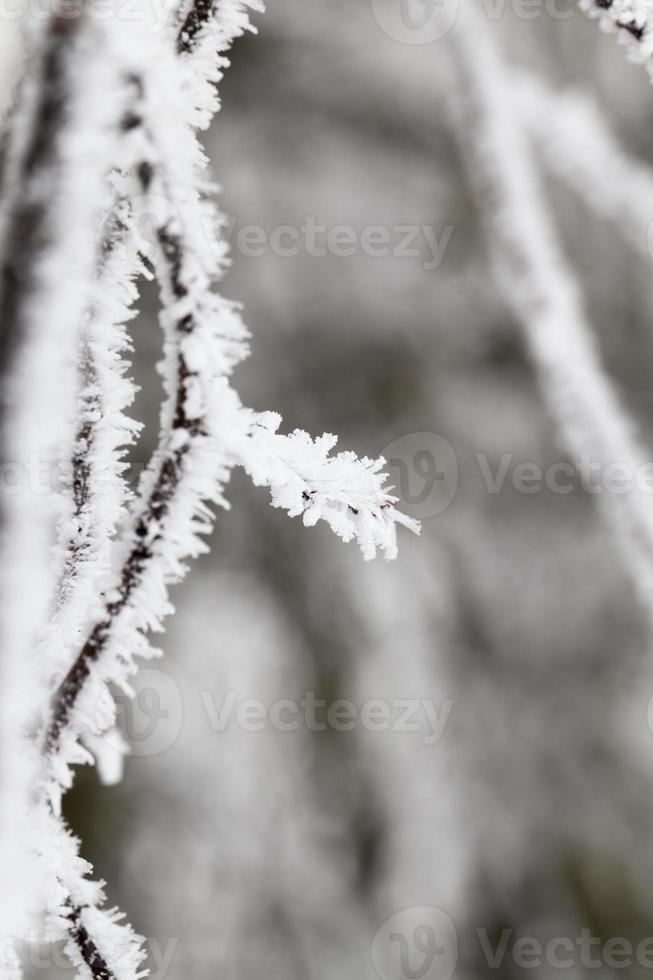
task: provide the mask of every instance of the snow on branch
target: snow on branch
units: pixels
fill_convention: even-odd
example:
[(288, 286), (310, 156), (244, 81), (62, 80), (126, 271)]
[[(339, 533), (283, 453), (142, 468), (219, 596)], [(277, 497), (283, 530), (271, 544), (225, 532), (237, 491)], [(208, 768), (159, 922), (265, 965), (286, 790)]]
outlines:
[[(83, 627), (83, 612), (93, 607), (99, 580), (108, 572), (113, 535), (129, 495), (124, 480), (123, 453), (141, 428), (125, 414), (135, 395), (123, 354), (131, 348), (124, 325), (136, 314), (132, 308), (138, 297), (137, 278), (145, 272), (144, 255), (132, 246), (139, 238), (135, 225), (140, 215), (133, 213), (133, 194), (129, 195), (129, 176), (142, 162), (141, 118), (133, 107), (122, 114), (111, 182), (117, 198), (104, 223), (97, 282), (80, 345), (79, 387), (77, 423), (73, 446), (61, 465), (69, 490), (67, 509), (60, 522), (60, 560), (62, 568), (57, 589), (55, 611), (41, 644), (51, 674), (70, 666), (69, 645)], [(234, 38), (250, 27), (245, 2), (230, 0), (225, 3), (193, 3), (177, 33), (177, 49), (184, 54), (185, 69), (193, 71), (190, 89), (196, 95), (185, 103), (190, 124), (203, 101), (206, 121), (219, 107), (216, 87), (228, 62), (216, 54), (227, 50)], [(140, 84), (125, 65), (131, 88)]]
[[(186, 571), (185, 560), (207, 550), (202, 538), (212, 527), (212, 514), (206, 503), (226, 506), (223, 489), (232, 467), (241, 461), (258, 482), (271, 486), (274, 504), (304, 515), (305, 523), (314, 523), (322, 516), (345, 541), (357, 536), (367, 558), (380, 546), (389, 558), (396, 554), (395, 524), (398, 520), (415, 529), (415, 525), (395, 512), (394, 499), (382, 490), (381, 461), (359, 460), (351, 453), (329, 458), (333, 436), (314, 442), (302, 432), (286, 438), (272, 433), (267, 424), (252, 427), (252, 414), (244, 410), (228, 379), (234, 367), (246, 354), (246, 332), (236, 308), (211, 288), (221, 268), (203, 231), (202, 204), (195, 184), (199, 157), (194, 136), (184, 124), (181, 109), (175, 123), (174, 73), (162, 49), (152, 63), (158, 65), (155, 77), (144, 75), (136, 88), (141, 96), (133, 114), (142, 120), (143, 156), (137, 170), (141, 193), (151, 196), (156, 242), (153, 259), (161, 290), (165, 344), (164, 379), (166, 399), (162, 408), (160, 445), (142, 479), (129, 530), (120, 545), (124, 555), (115, 583), (105, 591), (105, 604), (75, 660), (54, 695), (46, 741), (56, 785), (66, 787), (70, 781), (69, 763), (78, 761), (78, 738), (88, 731), (95, 737), (113, 723), (113, 702), (105, 693), (109, 682), (128, 690), (129, 678), (135, 671), (134, 655), (152, 656), (145, 634), (162, 628), (163, 619), (171, 610), (167, 594), (169, 584), (179, 580)], [(100, 704), (107, 705), (107, 715), (97, 711)]]
[(643, 255), (653, 241), (653, 169), (627, 154), (595, 101), (589, 95), (579, 91), (554, 91), (543, 81), (527, 72), (514, 70), (512, 74), (512, 91), (520, 121), (536, 144), (551, 171), (570, 186), (595, 214), (612, 223), (629, 245)]
[[(73, 448), (61, 464), (69, 491), (67, 509), (60, 522), (60, 560), (62, 569), (57, 589), (55, 612), (40, 647), (49, 654), (49, 671), (59, 671), (70, 662), (68, 647), (84, 624), (84, 611), (92, 608), (100, 579), (109, 569), (112, 540), (128, 496), (123, 474), (123, 453), (141, 428), (124, 413), (134, 399), (134, 386), (128, 376), (129, 365), (123, 355), (131, 347), (124, 325), (135, 315), (132, 308), (138, 296), (136, 280), (144, 271), (143, 256), (132, 245), (136, 238), (132, 201), (125, 187), (131, 174), (142, 161), (141, 119), (133, 108), (124, 112), (120, 121), (112, 181), (117, 201), (103, 225), (97, 280), (80, 345), (79, 364), (79, 404)], [(208, 86), (207, 119), (217, 107), (216, 86), (228, 61), (217, 58), (215, 53), (227, 50), (234, 38), (250, 27), (245, 2), (207, 3), (200, 2), (190, 8), (177, 34), (177, 48), (193, 71), (194, 81)], [(189, 120), (202, 96), (187, 100)], [(128, 84), (133, 88), (135, 81), (133, 76)]]
[[(332, 453), (334, 436), (277, 435), (278, 416), (245, 410), (229, 380), (233, 369), (248, 353), (247, 334), (238, 309), (214, 289), (225, 268), (226, 244), (206, 231), (224, 224), (213, 202), (204, 198), (206, 161), (196, 133), (218, 107), (213, 87), (228, 62), (219, 56), (248, 25), (246, 11), (258, 4), (225, 0), (209, 7), (200, 2), (187, 11), (178, 35), (153, 33), (116, 17), (96, 22), (79, 12), (63, 21), (53, 13), (33, 41), (34, 56), (12, 131), (10, 182), (2, 233), (0, 312), (26, 361), (18, 366), (5, 350), (12, 379), (11, 406), (19, 406), (6, 429), (23, 455), (36, 444), (50, 462), (63, 459), (65, 480), (48, 496), (34, 546), (23, 551), (43, 574), (42, 613), (53, 598), (49, 623), (38, 622), (23, 637), (21, 653), (27, 654), (42, 629), (34, 664), (45, 690), (32, 715), (41, 715), (41, 764), (29, 787), (37, 797), (33, 844), (46, 940), (67, 939), (67, 949), (83, 980), (136, 980), (143, 958), (140, 939), (114, 910), (103, 910), (104, 888), (88, 879), (89, 868), (61, 817), (61, 794), (72, 784), (72, 766), (102, 759), (102, 737), (116, 725), (115, 687), (130, 693), (136, 658), (154, 655), (147, 638), (172, 610), (167, 590), (184, 576), (187, 560), (203, 552), (214, 517), (212, 505), (227, 506), (223, 491), (234, 466), (243, 465), (255, 482), (270, 487), (273, 503), (312, 524), (322, 518), (345, 540), (358, 539), (366, 558), (396, 555), (396, 524), (418, 527), (395, 510), (396, 500), (384, 488), (383, 461)], [(130, 346), (125, 327), (137, 298), (136, 277), (147, 269), (153, 271), (160, 287), (164, 388), (159, 443), (128, 511), (122, 454), (139, 429), (125, 414), (134, 394), (124, 355)], [(154, 242), (146, 255), (132, 247), (132, 235), (143, 200), (153, 221)], [(58, 561), (44, 560), (59, 513)], [(20, 547), (33, 514), (28, 500), (17, 537)], [(22, 400), (16, 377), (30, 394), (38, 386), (31, 401)]]
[(140, 426), (126, 415), (126, 410), (132, 403), (135, 391), (123, 354), (131, 348), (124, 325), (135, 315), (131, 308), (137, 296), (135, 279), (143, 264), (131, 254), (121, 236), (108, 235), (100, 246), (100, 262), (79, 342), (77, 378), (77, 406), (72, 442), (65, 445), (60, 468), (66, 492), (59, 521), (58, 572), (52, 615), (39, 645), (42, 667), (47, 676), (55, 676), (69, 665), (73, 649), (97, 599), (97, 592), (110, 568), (113, 539), (128, 498), (123, 454), (140, 430)]
[[(65, 786), (68, 778), (65, 767), (69, 751), (74, 757), (76, 737), (89, 725), (83, 703), (78, 713), (77, 701), (84, 689), (94, 711), (107, 680), (125, 685), (133, 669), (133, 653), (148, 654), (144, 633), (159, 626), (168, 610), (167, 584), (182, 577), (184, 557), (200, 554), (206, 548), (199, 536), (211, 529), (210, 515), (203, 501), (222, 502), (222, 488), (229, 472), (211, 428), (215, 418), (209, 408), (228, 390), (224, 379), (244, 354), (244, 329), (234, 308), (211, 291), (210, 260), (200, 222), (193, 220), (199, 197), (193, 185), (195, 147), (178, 111), (176, 126), (172, 110), (179, 95), (174, 93), (175, 72), (159, 51), (159, 76), (140, 78), (135, 88), (138, 93), (134, 116), (141, 119), (143, 150), (137, 169), (140, 193), (151, 195), (157, 242), (153, 257), (161, 290), (165, 344), (164, 380), (166, 399), (163, 404), (159, 448), (143, 477), (129, 529), (121, 546), (125, 554), (115, 583), (107, 590), (104, 608), (54, 697), (46, 742), (49, 755), (56, 761), (62, 739), (65, 761), (56, 774)], [(224, 425), (224, 413), (215, 405), (215, 414)], [(105, 652), (113, 653), (106, 665), (103, 661)]]
[[(11, 461), (20, 465), (25, 485), (31, 459), (45, 472), (46, 484), (10, 497), (10, 536), (3, 541), (3, 569), (11, 569), (10, 589), (3, 581), (3, 605), (12, 616), (7, 629), (3, 622), (3, 655), (26, 660), (53, 593), (49, 556), (57, 511), (67, 506), (54, 481), (54, 468), (75, 418), (76, 363), (88, 310), (92, 305), (98, 256), (97, 227), (110, 199), (106, 162), (112, 158), (115, 132), (123, 112), (123, 86), (118, 83), (122, 40), (116, 47), (113, 27), (102, 28), (85, 17), (81, 7), (37, 20), (30, 39), (33, 53), (16, 111), (2, 221), (0, 317), (11, 343), (5, 354), (8, 375), (5, 449)], [(51, 813), (40, 792), (33, 747), (25, 744), (13, 767), (27, 775), (23, 797), (37, 796), (38, 802), (25, 823), (33, 836), (31, 851), (38, 863), (26, 860), (21, 874), (34, 873), (24, 902), (43, 913), (47, 938), (58, 939), (69, 934), (66, 925), (82, 891), (86, 864), (77, 857), (77, 842)], [(38, 694), (23, 699), (15, 686), (9, 694), (23, 706), (23, 717), (14, 720), (15, 733), (22, 737), (39, 710), (40, 683), (32, 662), (31, 686)], [(94, 976), (110, 976), (97, 949), (77, 943), (77, 955)], [(3, 862), (3, 885), (15, 897), (19, 884)], [(76, 519), (83, 520), (83, 487), (77, 487)], [(15, 938), (28, 938), (25, 920), (15, 927)]]
[(396, 509), (397, 499), (385, 488), (384, 459), (358, 458), (353, 452), (330, 453), (337, 442), (337, 436), (327, 434), (315, 439), (298, 429), (288, 435), (277, 434), (276, 430), (281, 420), (279, 416), (269, 413), (256, 416), (247, 438), (236, 446), (235, 454), (256, 485), (270, 487), (273, 506), (285, 509), (291, 517), (302, 515), (304, 524), (311, 527), (320, 520), (326, 521), (334, 532), (345, 541), (357, 540), (366, 560), (374, 559), (378, 548), (388, 560), (397, 556), (396, 525), (401, 524), (418, 534), (419, 525)]
[(620, 44), (625, 45), (628, 60), (634, 63), (645, 65), (650, 78), (653, 82), (653, 18), (648, 0), (579, 0), (581, 10), (592, 18), (597, 19), (601, 30), (606, 33), (616, 33)]
[(235, 39), (247, 32), (256, 33), (256, 29), (249, 19), (250, 11), (262, 12), (264, 0), (191, 0), (191, 4), (183, 13), (176, 41), (182, 65), (191, 73), (192, 96), (188, 103), (190, 125), (200, 129), (206, 129), (219, 107), (219, 84), (230, 62), (226, 55)]
[[(634, 474), (646, 462), (632, 424), (604, 370), (575, 277), (559, 245), (530, 148), (510, 90), (514, 85), (509, 69), (502, 63), (483, 18), (468, 4), (464, 17), (451, 33), (456, 71), (451, 97), (459, 138), (471, 180), (488, 231), (498, 283), (521, 325), (546, 404), (578, 466), (598, 466), (601, 471), (614, 464), (628, 466)], [(653, 515), (648, 498), (636, 486), (627, 494), (602, 493), (600, 500), (607, 519), (614, 529), (628, 568), (649, 609), (653, 589)]]

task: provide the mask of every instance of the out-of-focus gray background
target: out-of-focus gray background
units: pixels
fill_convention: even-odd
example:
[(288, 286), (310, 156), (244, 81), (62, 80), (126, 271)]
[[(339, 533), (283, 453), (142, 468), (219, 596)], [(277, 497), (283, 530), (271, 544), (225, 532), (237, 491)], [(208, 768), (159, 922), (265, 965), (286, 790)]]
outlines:
[[(222, 88), (223, 107), (206, 143), (232, 225), (233, 265), (224, 292), (243, 303), (254, 352), (235, 377), (243, 399), (255, 408), (281, 411), (286, 427), (339, 433), (341, 447), (403, 460), (389, 471), (412, 512), (426, 514), (420, 539), (402, 533), (397, 562), (367, 564), (323, 527), (307, 529), (269, 506), (267, 495), (236, 474), (228, 490), (233, 511), (219, 515), (211, 550), (175, 595), (177, 612), (161, 642), (166, 658), (147, 666), (136, 704), (123, 711), (135, 749), (121, 786), (99, 787), (94, 773), (82, 773), (69, 802), (69, 814), (114, 901), (152, 942), (154, 976), (231, 980), (388, 980), (505, 977), (644, 976), (642, 952), (626, 967), (601, 944), (622, 936), (634, 945), (653, 933), (653, 736), (649, 723), (653, 652), (646, 621), (591, 493), (517, 492), (509, 475), (499, 493), (487, 490), (479, 454), (495, 472), (502, 458), (545, 466), (566, 458), (542, 402), (515, 324), (493, 285), (485, 240), (447, 117), (441, 63), (445, 39), (422, 45), (403, 43), (385, 32), (373, 0), (274, 0), (254, 36), (238, 42)], [(578, 271), (606, 363), (649, 445), (653, 445), (653, 269), (647, 249), (630, 250), (562, 186), (546, 182), (569, 260)], [(523, 8), (508, 0), (489, 18), (507, 57), (560, 85), (592, 90), (629, 152), (653, 164), (653, 93), (642, 70), (626, 64), (620, 48), (565, 0)], [(309, 218), (326, 227), (385, 228), (424, 226), (449, 239), (437, 268), (420, 233), (417, 256), (274, 254), (250, 255), (237, 236), (245, 227), (300, 229)], [(259, 732), (238, 724), (236, 709), (243, 700), (299, 704), (308, 695), (326, 701), (415, 703), (419, 731), (376, 731), (359, 716), (351, 730), (282, 730), (268, 719)], [(159, 336), (151, 317), (137, 327), (142, 415), (151, 417), (159, 390), (147, 364), (158, 356)], [(528, 968), (515, 942), (565, 940)], [(444, 724), (438, 739), (427, 726), (426, 701)], [(440, 484), (421, 466), (433, 459), (446, 473)], [(582, 949), (583, 929), (595, 940), (592, 967)], [(486, 952), (505, 940), (500, 967)], [(222, 727), (219, 718), (230, 697), (236, 708)]]

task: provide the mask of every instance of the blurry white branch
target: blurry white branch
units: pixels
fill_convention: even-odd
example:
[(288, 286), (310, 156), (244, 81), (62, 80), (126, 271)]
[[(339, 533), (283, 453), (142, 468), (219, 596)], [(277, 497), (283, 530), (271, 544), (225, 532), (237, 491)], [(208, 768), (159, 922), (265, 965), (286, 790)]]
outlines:
[[(471, 4), (450, 35), (455, 65), (451, 102), (463, 156), (489, 236), (490, 253), (500, 287), (522, 328), (546, 404), (579, 468), (598, 467), (601, 473), (613, 465), (626, 466), (630, 473), (638, 473), (647, 460), (633, 432), (633, 426), (603, 368), (575, 276), (557, 240), (538, 172), (512, 92), (514, 78), (500, 56), (484, 19)], [(601, 503), (647, 608), (653, 594), (653, 516), (647, 495), (636, 484), (627, 494), (601, 493)]]
[(527, 72), (514, 70), (512, 74), (512, 92), (521, 124), (535, 143), (549, 170), (571, 187), (595, 215), (610, 222), (627, 243), (640, 254), (653, 259), (653, 168), (627, 154), (594, 98), (587, 93), (571, 90), (553, 90), (542, 80)]

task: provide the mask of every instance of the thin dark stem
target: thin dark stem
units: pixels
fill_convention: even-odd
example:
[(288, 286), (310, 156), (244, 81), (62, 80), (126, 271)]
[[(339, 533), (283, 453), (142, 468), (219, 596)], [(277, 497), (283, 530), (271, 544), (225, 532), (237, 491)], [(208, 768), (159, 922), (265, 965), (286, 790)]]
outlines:
[(94, 980), (116, 980), (115, 975), (109, 967), (82, 921), (82, 909), (74, 904), (68, 899), (67, 904), (71, 911), (69, 918), (69, 934), (79, 951)]
[[(648, 23), (646, 20), (642, 25), (634, 19), (627, 21), (616, 19), (612, 21), (618, 29), (625, 31), (637, 42), (641, 42), (648, 33)], [(594, 4), (597, 9), (604, 11), (609, 11), (613, 6), (614, 0), (594, 0)]]
[[(116, 598), (106, 603), (103, 616), (92, 629), (76, 659), (52, 698), (51, 717), (45, 740), (45, 748), (48, 755), (56, 752), (62, 732), (66, 728), (72, 711), (94, 665), (107, 647), (117, 620), (139, 586), (148, 567), (157, 555), (157, 547), (166, 536), (165, 522), (173, 499), (184, 472), (184, 462), (196, 438), (205, 436), (201, 420), (188, 417), (185, 406), (187, 381), (197, 375), (188, 366), (178, 346), (176, 358), (176, 382), (173, 431), (185, 430), (190, 438), (173, 451), (166, 451), (166, 432), (162, 438), (163, 457), (153, 487), (142, 511), (136, 521), (133, 532), (133, 544), (122, 567)], [(165, 224), (156, 231), (164, 272), (161, 292), (169, 292), (172, 301), (183, 299), (188, 291), (183, 279), (184, 244), (181, 237)], [(151, 161), (142, 161), (136, 170), (144, 193), (149, 190), (158, 170)], [(194, 330), (196, 323), (191, 313), (177, 320), (174, 328), (180, 339)], [(150, 534), (153, 527), (158, 529), (155, 535)]]
[[(81, 5), (76, 9), (67, 8), (66, 15), (53, 14), (48, 22), (35, 71), (35, 81), (32, 88), (25, 86), (23, 90), (24, 105), (18, 105), (17, 114), (23, 112), (29, 115), (27, 137), (19, 157), (7, 191), (9, 196), (0, 267), (0, 320), (3, 332), (0, 344), (0, 374), (5, 381), (10, 377), (19, 347), (25, 340), (28, 310), (34, 296), (38, 263), (48, 248), (56, 246), (51, 223), (51, 210), (57, 199), (57, 182), (59, 175), (59, 148), (68, 131), (68, 107), (76, 82), (72, 66), (74, 50), (82, 23)], [(82, 922), (82, 911), (69, 900), (67, 904), (71, 910), (70, 935), (95, 980), (114, 980), (114, 976)], [(83, 507), (85, 477), (83, 468), (78, 470), (73, 489), (75, 511)]]
[(209, 24), (217, 9), (217, 0), (193, 0), (191, 8), (184, 19), (177, 36), (177, 49), (179, 54), (190, 54), (205, 27)]
[[(187, 442), (163, 459), (149, 500), (134, 529), (134, 543), (123, 566), (117, 598), (106, 604), (103, 617), (93, 628), (77, 657), (52, 699), (51, 718), (45, 739), (46, 753), (56, 752), (62, 732), (68, 723), (71, 712), (94, 664), (107, 647), (114, 623), (129, 601), (141, 580), (145, 569), (155, 556), (155, 547), (162, 537), (161, 530), (152, 541), (148, 541), (149, 530), (156, 521), (160, 529), (183, 472), (183, 463), (192, 443)], [(158, 230), (158, 243), (167, 266), (168, 284), (174, 299), (182, 299), (187, 293), (181, 274), (184, 252), (181, 237), (165, 227)], [(218, 0), (195, 0), (178, 31), (177, 48), (179, 54), (191, 53), (201, 33), (215, 14)], [(184, 407), (186, 382), (194, 374), (189, 370), (182, 353), (177, 354), (177, 386), (173, 429), (186, 429), (191, 436), (202, 435), (197, 419), (188, 419)], [(76, 453), (73, 459), (73, 497), (76, 515), (80, 513), (85, 499), (85, 488), (89, 474), (83, 453)], [(147, 193), (155, 176), (155, 169), (151, 161), (145, 160), (136, 168), (142, 190)], [(143, 127), (144, 119), (138, 105), (123, 116), (122, 129), (126, 132)], [(195, 323), (190, 315), (178, 321), (176, 328), (180, 335), (192, 332)], [(143, 96), (144, 87), (142, 78), (132, 76), (131, 81), (139, 99)], [(100, 254), (107, 255), (113, 247), (111, 233), (102, 245)], [(92, 432), (85, 428), (78, 433), (78, 445), (92, 438)], [(113, 229), (113, 240), (126, 230), (123, 225)], [(74, 563), (80, 555), (69, 553), (68, 559)]]

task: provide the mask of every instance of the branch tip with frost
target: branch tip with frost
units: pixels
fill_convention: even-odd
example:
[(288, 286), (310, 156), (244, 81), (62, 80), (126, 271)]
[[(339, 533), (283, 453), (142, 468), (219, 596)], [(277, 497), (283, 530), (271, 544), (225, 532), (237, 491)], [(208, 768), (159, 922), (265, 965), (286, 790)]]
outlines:
[(384, 459), (359, 458), (352, 452), (331, 453), (337, 442), (337, 437), (329, 434), (314, 439), (300, 429), (285, 436), (276, 432), (281, 419), (272, 412), (255, 418), (249, 428), (247, 436), (233, 451), (256, 486), (265, 486), (270, 489), (273, 506), (286, 510), (291, 517), (302, 516), (305, 526), (312, 526), (323, 519), (343, 541), (357, 540), (365, 559), (373, 559), (379, 549), (387, 560), (397, 556), (396, 525), (400, 524), (415, 533), (419, 533), (419, 524), (402, 514), (396, 507), (398, 501), (385, 486)]

